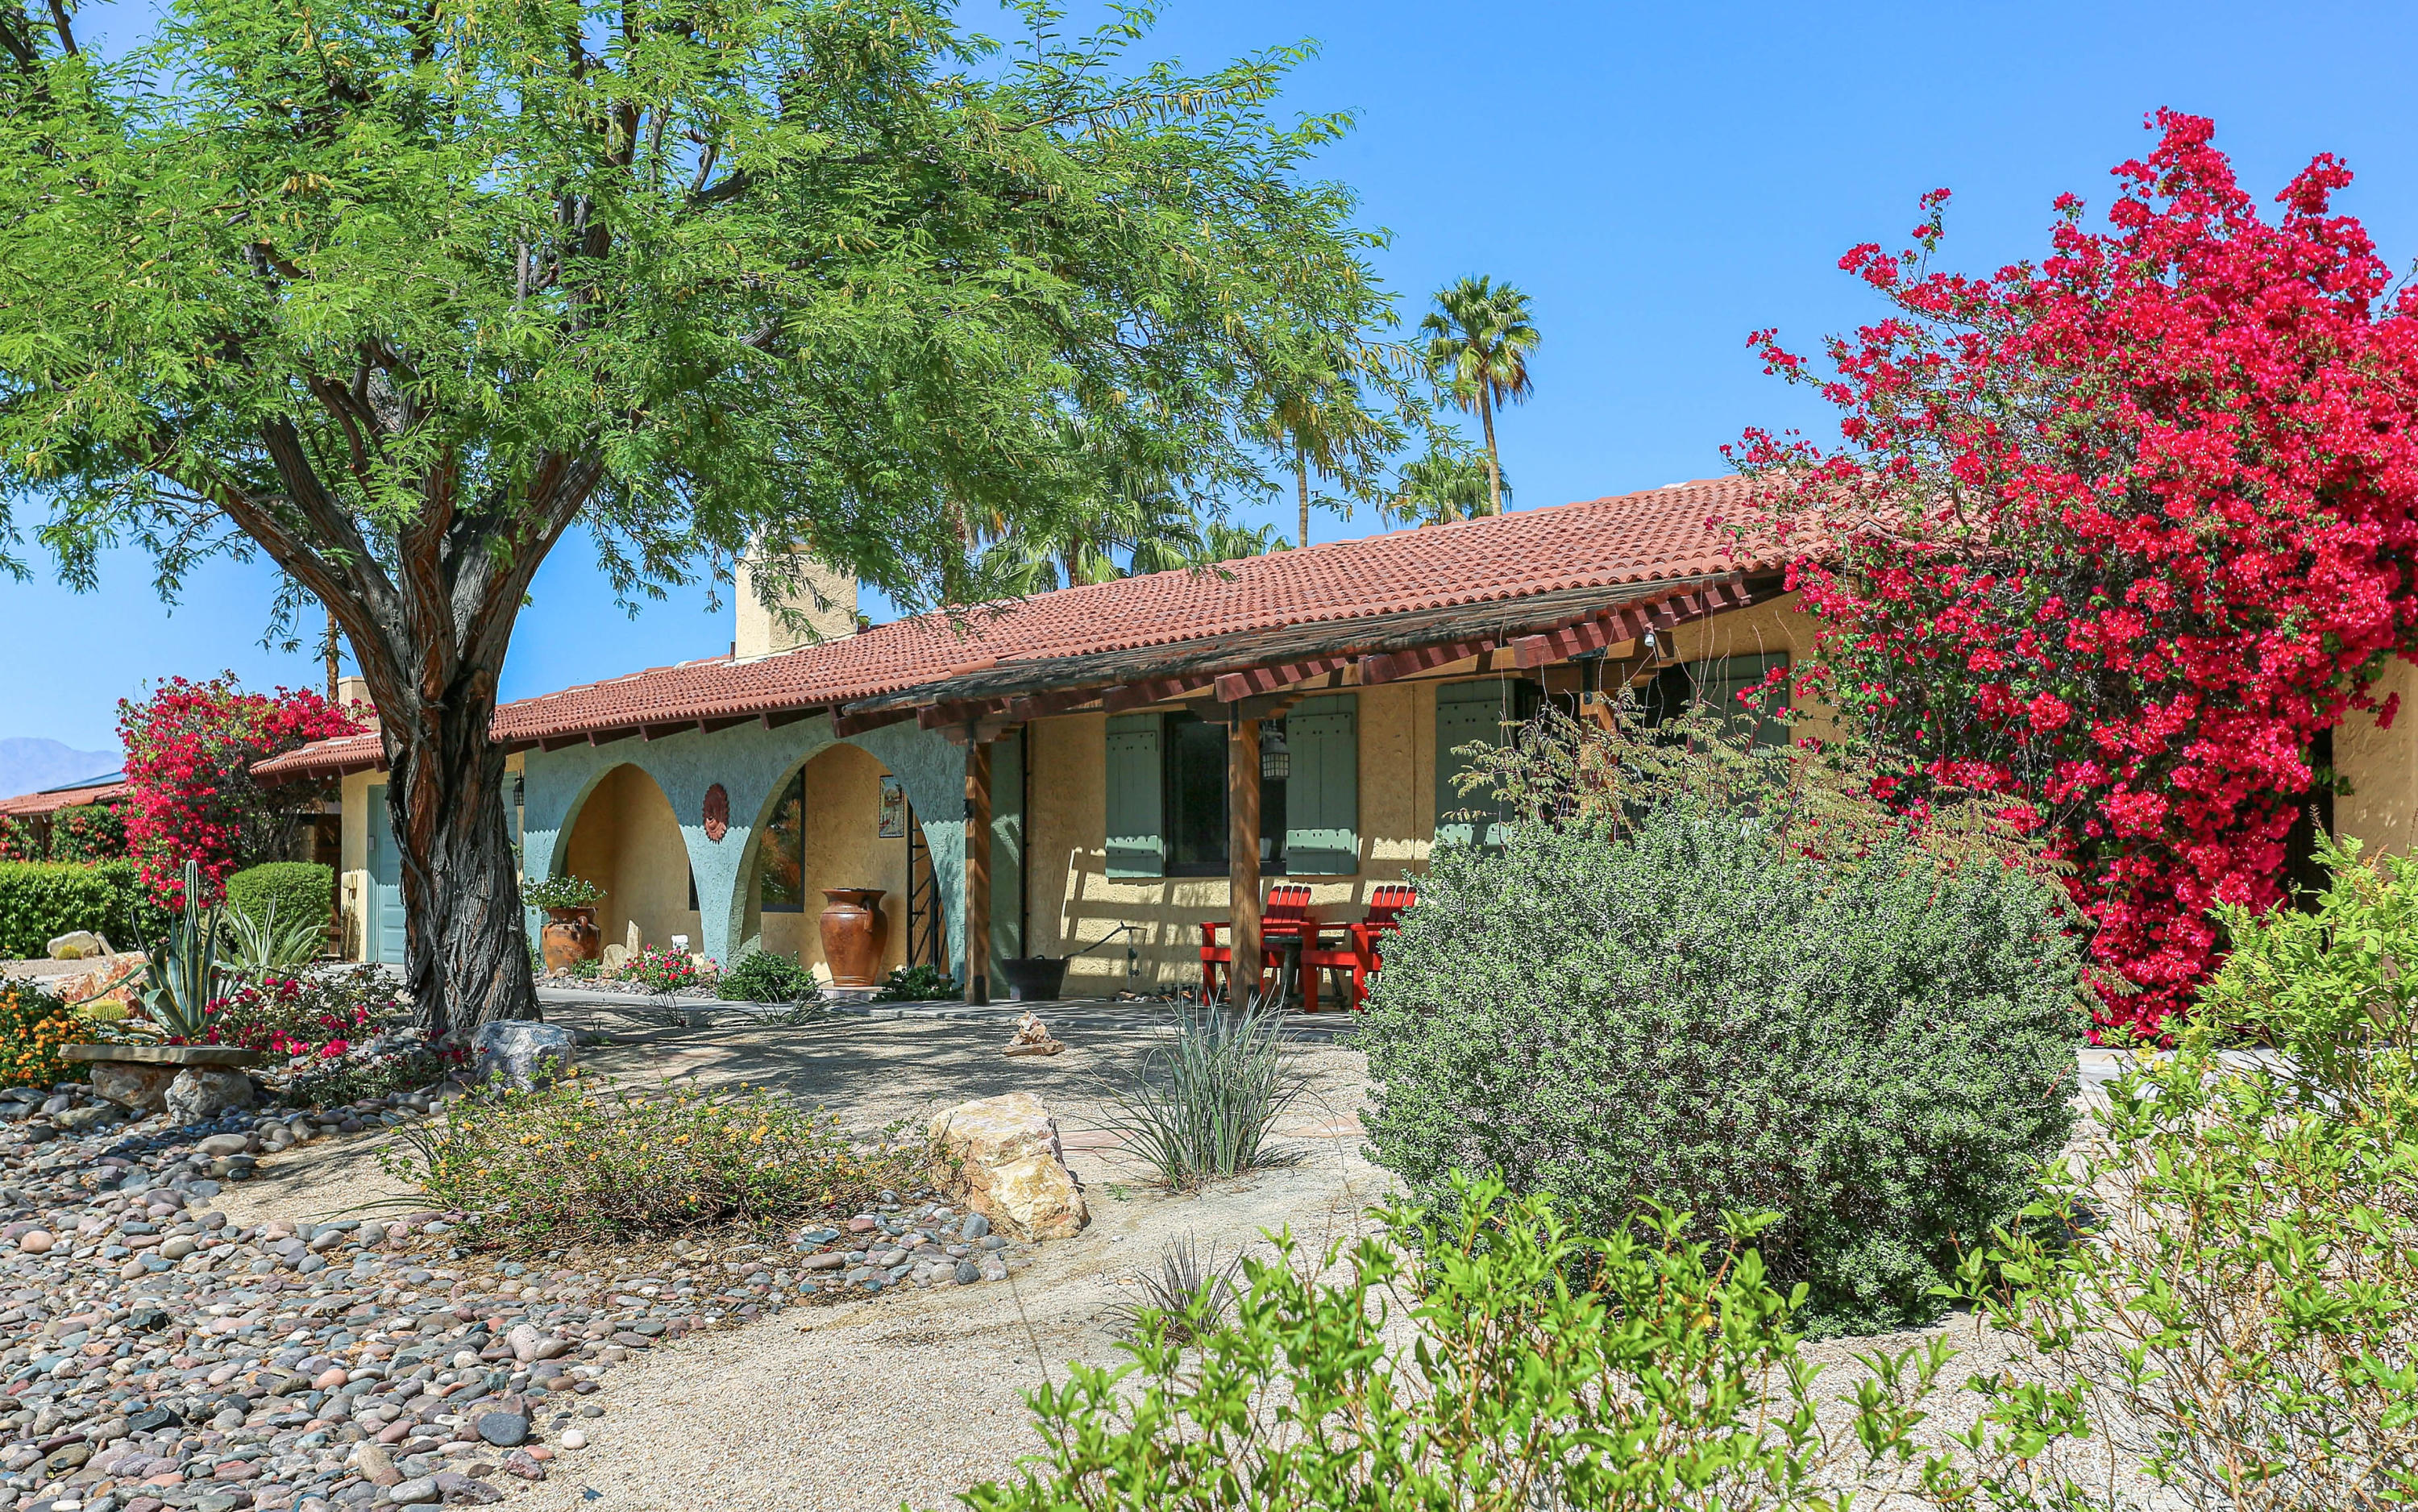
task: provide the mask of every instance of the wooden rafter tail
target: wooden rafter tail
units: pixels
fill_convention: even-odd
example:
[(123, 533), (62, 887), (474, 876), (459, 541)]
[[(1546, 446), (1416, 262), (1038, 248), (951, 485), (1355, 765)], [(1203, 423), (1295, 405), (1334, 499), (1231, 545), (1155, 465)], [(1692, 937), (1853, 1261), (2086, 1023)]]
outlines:
[(635, 736), (640, 732), (637, 726), (626, 726), (618, 728), (590, 731), (585, 737), (586, 742), (591, 746), (601, 746)]
[(1008, 699), (975, 699), (940, 702), (919, 707), (913, 711), (919, 726), (927, 729), (959, 728), (973, 724), (998, 721), (1006, 718)]
[(916, 717), (913, 708), (886, 709), (859, 713), (850, 711), (844, 707), (834, 713), (834, 732), (836, 736), (846, 737), (906, 722)]
[(1017, 697), (1006, 701), (1009, 718), (1020, 723), (1065, 712), (1097, 700), (1103, 690), (1095, 685), (1079, 688), (1055, 690)]
[(776, 729), (810, 717), (816, 710), (812, 707), (767, 711), (756, 717), (765, 730)]
[(540, 750), (549, 753), (589, 742), (588, 735), (582, 732), (541, 738), (536, 743)]
[(1354, 659), (1347, 654), (1333, 654), (1280, 665), (1254, 667), (1220, 675), (1213, 681), (1217, 698), (1225, 703), (1238, 702), (1256, 695), (1276, 693), (1311, 680), (1351, 666)]
[(1533, 668), (1561, 663), (1634, 637), (1622, 627), (1623, 616), (1612, 615), (1582, 621), (1536, 635), (1519, 637), (1510, 642), (1519, 667)]
[(1361, 682), (1364, 686), (1389, 682), (1493, 649), (1499, 643), (1499, 636), (1488, 637), (1431, 645), (1362, 657), (1358, 663)]
[(1146, 707), (1210, 686), (1215, 680), (1211, 674), (1186, 674), (1129, 683), (1110, 688), (1101, 695), (1101, 701), (1106, 711), (1115, 713)]
[(688, 732), (703, 729), (702, 720), (689, 719), (642, 726), (638, 732), (643, 741), (651, 741)]

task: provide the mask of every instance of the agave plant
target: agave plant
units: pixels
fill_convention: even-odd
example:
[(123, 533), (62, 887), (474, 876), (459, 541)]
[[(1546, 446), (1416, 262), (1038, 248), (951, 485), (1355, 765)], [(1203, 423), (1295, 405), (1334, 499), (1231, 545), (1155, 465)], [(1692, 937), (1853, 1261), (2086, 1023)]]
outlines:
[(257, 920), (239, 909), (227, 909), (221, 924), (229, 959), (224, 969), (230, 975), (254, 983), (283, 969), (307, 966), (317, 960), (326, 943), (327, 929), (323, 920), (305, 918), (289, 925), (280, 925), (275, 900), (271, 900)]
[(197, 863), (188, 858), (181, 870), (182, 909), (161, 940), (146, 947), (146, 986), (140, 999), (152, 1029), (171, 1042), (195, 1042), (205, 1034), (207, 1007), (218, 993), (220, 909), (200, 907), (201, 878)]

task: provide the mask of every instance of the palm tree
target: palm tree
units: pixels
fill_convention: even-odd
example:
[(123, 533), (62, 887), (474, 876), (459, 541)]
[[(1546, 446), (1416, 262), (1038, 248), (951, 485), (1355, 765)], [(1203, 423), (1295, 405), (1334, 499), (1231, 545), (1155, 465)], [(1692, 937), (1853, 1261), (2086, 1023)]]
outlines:
[[(1297, 485), (1298, 544), (1309, 544), (1312, 503), (1311, 474), (1345, 481), (1357, 494), (1369, 492), (1363, 474), (1374, 474), (1380, 459), (1400, 443), (1400, 429), (1370, 410), (1358, 380), (1347, 372), (1324, 369), (1272, 389), (1260, 439), (1290, 461)], [(1349, 512), (1349, 500), (1324, 500)]]
[(1512, 487), (1498, 468), (1491, 469), (1484, 459), (1456, 442), (1438, 439), (1427, 454), (1402, 467), (1396, 494), (1388, 508), (1399, 516), (1424, 525), (1452, 522), (1486, 513), (1492, 496), (1499, 512), (1501, 499), (1509, 497)]
[(1273, 524), (1247, 527), (1213, 520), (1202, 528), (1201, 550), (1195, 559), (1196, 566), (1238, 559), (1290, 549), (1290, 543), (1278, 534)]
[(1540, 339), (1531, 319), (1527, 296), (1508, 285), (1495, 286), (1488, 277), (1466, 278), (1436, 295), (1437, 308), (1422, 320), (1420, 329), (1430, 335), (1426, 356), (1431, 377), (1452, 402), (1481, 418), (1490, 485), (1489, 513), (1501, 513), (1504, 491), (1494, 425), (1494, 410), (1503, 404), (1520, 402), (1532, 390), (1526, 359)]

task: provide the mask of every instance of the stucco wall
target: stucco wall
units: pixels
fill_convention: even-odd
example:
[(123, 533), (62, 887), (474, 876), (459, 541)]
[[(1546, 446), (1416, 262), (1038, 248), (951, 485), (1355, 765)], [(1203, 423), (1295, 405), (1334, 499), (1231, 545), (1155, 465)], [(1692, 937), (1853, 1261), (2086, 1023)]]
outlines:
[[(524, 874), (538, 878), (566, 871), (566, 848), (575, 818), (611, 770), (626, 763), (641, 770), (661, 787), (696, 875), (701, 907), (695, 947), (727, 962), (758, 931), (751, 886), (758, 838), (792, 771), (839, 742), (826, 715), (767, 729), (758, 723), (712, 733), (690, 731), (653, 741), (630, 740), (527, 754)], [(925, 826), (952, 960), (960, 953), (964, 751), (941, 736), (907, 722), (852, 736), (844, 743), (866, 753), (898, 778)], [(729, 825), (721, 841), (709, 840), (703, 826), (704, 795), (719, 783), (728, 798)]]
[(2391, 729), (2378, 728), (2376, 714), (2353, 712), (2334, 734), (2336, 771), (2349, 783), (2350, 792), (2337, 797), (2334, 815), (2337, 833), (2363, 841), (2370, 855), (2385, 849), (2409, 854), (2418, 837), (2418, 667), (2395, 659), (2374, 689), (2380, 701), (2397, 694), (2402, 701)]
[(822, 888), (878, 887), (886, 890), (880, 905), (888, 924), (884, 970), (907, 961), (907, 839), (879, 836), (880, 785), (888, 769), (867, 751), (843, 742), (827, 748), (806, 762), (803, 771), (805, 908), (801, 912), (762, 912), (758, 928), (765, 949), (796, 956), (829, 980), (818, 923)]

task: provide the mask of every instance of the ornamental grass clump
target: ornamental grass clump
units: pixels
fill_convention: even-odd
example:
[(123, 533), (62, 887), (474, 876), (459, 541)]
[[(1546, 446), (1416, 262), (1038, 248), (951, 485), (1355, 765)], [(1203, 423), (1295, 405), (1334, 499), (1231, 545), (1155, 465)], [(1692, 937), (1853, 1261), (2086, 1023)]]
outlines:
[(1245, 1259), (1233, 1287), (1196, 1286), (1177, 1310), (1144, 1309), (1120, 1368), (1076, 1363), (1029, 1397), (1043, 1447), (1009, 1483), (978, 1485), (961, 1498), (973, 1512), (1206, 1512), (1392, 1508), (1462, 1512), (1738, 1512), (1750, 1508), (1844, 1506), (1828, 1488), (1910, 1462), (1922, 1402), (1951, 1353), (1945, 1343), (1864, 1359), (1869, 1374), (1854, 1394), (1825, 1394), (1795, 1332), (1798, 1295), (1778, 1289), (1748, 1245), (1762, 1220), (1725, 1217), (1707, 1244), (1683, 1215), (1649, 1211), (1643, 1225), (1604, 1239), (1582, 1237), (1549, 1198), (1507, 1199), (1498, 1185), (1454, 1181), (1437, 1207), (1380, 1210), (1389, 1234), (1305, 1256), (1287, 1233), (1273, 1259)]
[(1755, 1242), (1777, 1285), (1809, 1288), (1800, 1327), (1862, 1333), (1931, 1321), (1962, 1251), (2030, 1200), (2034, 1174), (2067, 1138), (2085, 1024), (2081, 949), (2067, 931), (2063, 893), (1985, 813), (1902, 819), (1864, 797), (1853, 756), (1793, 748), (1761, 751), (1708, 712), (1647, 731), (1626, 708), (1610, 734), (1554, 715), (1480, 764), (1481, 778), (1517, 800), (1500, 849), (1441, 846), (1384, 958), (1356, 1042), (1368, 1052), (1374, 1107), (1364, 1114), (1376, 1158), (1427, 1201), (1440, 1201), (1457, 1172), (1500, 1180), (1516, 1194), (1553, 1193), (1581, 1232), (1617, 1235), (1657, 1200), (1695, 1214), (1702, 1238), (1724, 1212), (1773, 1214)]
[(1109, 1092), (1110, 1116), (1105, 1121), (1171, 1190), (1193, 1190), (1210, 1180), (1234, 1177), (1276, 1162), (1270, 1144), (1275, 1123), (1304, 1089), (1285, 1040), (1280, 1012), (1272, 1004), (1256, 1003), (1240, 1015), (1216, 1008), (1182, 1016), (1172, 1040), (1153, 1049), (1134, 1076)]
[[(2031, 1369), (1987, 1381), (1994, 1401), (1982, 1439), (2002, 1449), (1979, 1468), (2004, 1505), (2060, 1504), (2065, 1477), (2104, 1485), (2104, 1456), (2135, 1462), (2190, 1506), (2257, 1512), (2405, 1507), (2418, 1501), (2418, 861), (2398, 855), (2364, 863), (2355, 843), (2320, 843), (2332, 883), (2312, 910), (2221, 909), (2216, 919), (2235, 946), (2170, 1056), (2141, 1055), (2091, 1116), (2093, 1137), (2056, 1166), (2023, 1224), (1975, 1246), (1967, 1292), (2034, 1352)], [(2037, 1445), (2063, 1439), (2062, 1475), (2043, 1475)]]
[(857, 1210), (885, 1188), (911, 1184), (912, 1153), (893, 1147), (860, 1148), (822, 1111), (804, 1112), (760, 1088), (704, 1089), (681, 1084), (643, 1092), (575, 1077), (536, 1091), (493, 1090), (455, 1102), (443, 1122), (410, 1128), (383, 1158), (389, 1171), (440, 1207), (462, 1210), (475, 1240), (519, 1249), (666, 1235), (716, 1225), (768, 1227), (835, 1209)]

